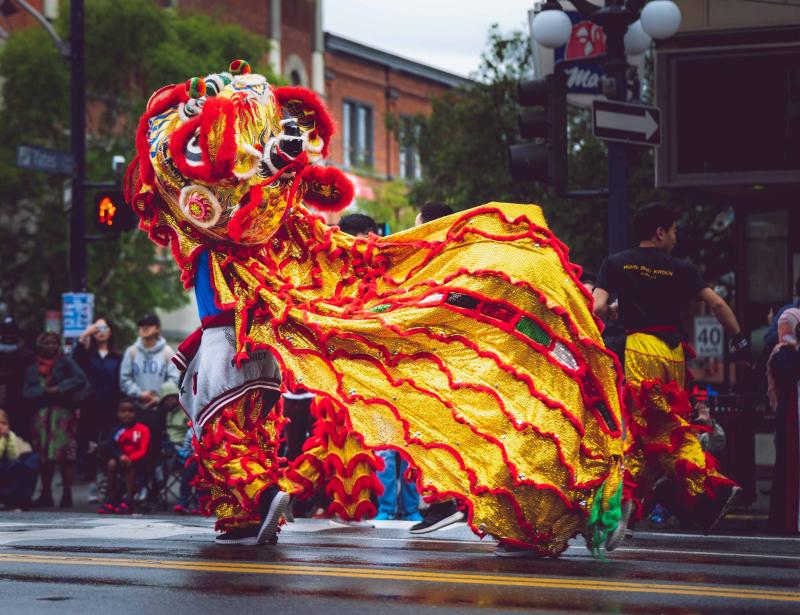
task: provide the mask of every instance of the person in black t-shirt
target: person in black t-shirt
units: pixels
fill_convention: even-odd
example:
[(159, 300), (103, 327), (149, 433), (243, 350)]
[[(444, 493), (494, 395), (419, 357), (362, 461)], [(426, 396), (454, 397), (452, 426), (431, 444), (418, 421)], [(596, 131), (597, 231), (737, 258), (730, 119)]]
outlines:
[[(707, 285), (694, 265), (670, 255), (678, 239), (674, 214), (658, 203), (641, 208), (635, 219), (638, 247), (609, 256), (601, 267), (593, 294), (595, 313), (602, 318), (615, 314), (626, 332), (623, 361), (631, 411), (629, 449), (626, 453), (626, 485), (636, 485), (627, 492), (623, 510), (626, 522), (633, 505), (641, 515), (643, 499), (649, 496), (658, 481), (655, 498), (663, 501), (686, 522), (698, 523), (708, 534), (724, 515), (741, 489), (732, 481), (715, 470), (716, 464), (703, 450), (688, 421), (691, 411), (685, 388), (686, 365), (680, 326), (680, 314), (692, 301), (701, 300), (707, 304), (732, 340), (732, 352), (740, 356), (748, 351), (748, 344), (731, 309), (723, 299)], [(618, 296), (618, 302), (608, 304), (611, 294)]]

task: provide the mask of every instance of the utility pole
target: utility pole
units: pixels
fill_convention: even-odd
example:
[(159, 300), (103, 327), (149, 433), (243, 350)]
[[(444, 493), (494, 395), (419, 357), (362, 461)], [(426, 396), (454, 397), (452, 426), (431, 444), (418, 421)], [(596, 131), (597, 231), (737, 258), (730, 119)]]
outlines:
[[(663, 39), (671, 36), (680, 28), (681, 16), (679, 8), (671, 0), (604, 0), (602, 7), (588, 0), (570, 0), (572, 5), (590, 21), (602, 27), (606, 37), (606, 53), (592, 60), (602, 63), (605, 73), (603, 92), (608, 99), (627, 106), (627, 69), (626, 34), (630, 34), (631, 54), (643, 53), (650, 45), (653, 38)], [(629, 145), (619, 137), (607, 136), (608, 162), (608, 253), (615, 253), (628, 248), (629, 168)], [(572, 24), (558, 0), (547, 0), (540, 6), (531, 26), (533, 38), (543, 46), (553, 49), (566, 45), (571, 36)], [(584, 192), (586, 196), (599, 196), (603, 190)], [(630, 142), (651, 145), (649, 133), (645, 141), (634, 140)], [(650, 110), (658, 115), (657, 108)]]
[[(629, 248), (629, 174), (628, 145), (622, 142), (607, 141), (609, 192), (607, 218), (608, 222), (607, 235), (609, 253), (613, 254)], [(606, 37), (606, 57), (603, 66), (611, 85), (605, 96), (611, 100), (625, 102), (627, 98), (627, 82), (626, 75), (628, 64), (624, 41), (624, 36), (629, 24), (633, 21), (633, 16), (625, 10), (621, 4), (611, 4), (600, 10), (593, 16), (593, 20), (603, 27)]]
[(70, 252), (69, 257), (70, 289), (74, 292), (86, 291), (87, 284), (87, 254), (85, 236), (85, 219), (86, 131), (84, 39), (84, 0), (70, 0), (70, 76), (71, 148), (73, 156), (72, 197), (72, 205), (70, 215)]

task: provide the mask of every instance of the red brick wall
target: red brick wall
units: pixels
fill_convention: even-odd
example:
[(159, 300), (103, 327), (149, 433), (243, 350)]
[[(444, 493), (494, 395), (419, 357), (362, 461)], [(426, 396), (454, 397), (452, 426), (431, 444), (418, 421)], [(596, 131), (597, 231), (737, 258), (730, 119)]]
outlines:
[(286, 69), (286, 60), (291, 54), (295, 54), (302, 60), (305, 67), (308, 81), (305, 86), (312, 87), (312, 59), (314, 24), (315, 13), (313, 0), (282, 0), (281, 11), (282, 28), (281, 35), (281, 60), (283, 65), (282, 70), (284, 76), (288, 76)]
[[(0, 23), (6, 31), (17, 31), (32, 26), (41, 28), (37, 21), (26, 11), (15, 5), (15, 8), (18, 8), (18, 12), (8, 17), (8, 27), (6, 26), (5, 19), (0, 18)], [(32, 8), (43, 14), (44, 8), (44, 0), (27, 0)]]
[[(414, 76), (387, 70), (382, 66), (343, 54), (328, 52), (325, 57), (326, 71), (335, 78), (326, 80), (326, 102), (337, 126), (341, 129), (344, 100), (351, 99), (371, 106), (373, 113), (373, 172), (380, 177), (390, 176), (397, 177), (399, 173), (399, 145), (394, 135), (386, 126), (386, 114), (428, 115), (431, 110), (431, 98), (446, 91), (447, 87)], [(337, 164), (343, 164), (343, 141), (338, 133), (331, 148), (331, 161)], [(394, 101), (387, 100), (386, 93), (388, 86), (394, 89), (398, 96)]]
[(269, 28), (269, 0), (226, 0), (222, 1), (216, 0), (179, 0), (178, 7), (182, 10), (187, 10), (207, 13), (217, 18), (222, 22), (235, 24), (262, 36), (268, 36)]

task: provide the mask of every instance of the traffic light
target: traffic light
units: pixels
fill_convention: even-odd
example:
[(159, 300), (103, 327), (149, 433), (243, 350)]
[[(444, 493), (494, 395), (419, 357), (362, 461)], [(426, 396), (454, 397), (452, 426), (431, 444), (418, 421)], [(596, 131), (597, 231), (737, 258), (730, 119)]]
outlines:
[(553, 184), (565, 184), (567, 180), (566, 89), (566, 74), (562, 71), (557, 70), (543, 79), (518, 82), (517, 98), (520, 105), (524, 107), (544, 107), (540, 110), (519, 112), (519, 128), (520, 136), (525, 139), (537, 139), (534, 143), (513, 144), (509, 146), (509, 168), (513, 179), (519, 181), (540, 181)]
[(98, 229), (109, 234), (116, 234), (136, 228), (137, 224), (136, 215), (130, 206), (125, 202), (123, 193), (119, 190), (107, 190), (97, 192), (94, 199), (95, 207), (95, 222)]

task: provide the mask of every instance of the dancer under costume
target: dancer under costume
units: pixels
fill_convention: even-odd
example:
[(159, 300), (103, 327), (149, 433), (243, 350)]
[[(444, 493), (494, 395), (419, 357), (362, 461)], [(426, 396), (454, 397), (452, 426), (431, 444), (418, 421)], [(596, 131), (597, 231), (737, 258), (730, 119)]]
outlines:
[[(618, 294), (619, 321), (628, 333), (624, 348), (624, 364), (630, 419), (626, 421), (631, 434), (626, 447), (624, 517), (628, 517), (634, 507), (637, 517), (643, 513), (643, 500), (650, 496), (657, 481), (662, 478), (659, 496), (668, 499), (667, 506), (686, 521), (700, 524), (707, 534), (720, 519), (741, 489), (717, 470), (716, 460), (703, 450), (694, 431), (699, 428), (689, 423), (692, 410), (686, 390), (686, 348), (680, 337), (680, 312), (693, 300), (704, 300), (733, 338), (734, 351), (746, 351), (747, 343), (730, 308), (704, 281), (694, 265), (670, 255), (677, 241), (675, 217), (666, 207), (655, 204), (643, 207), (634, 219), (639, 246), (608, 257), (601, 267), (594, 292), (596, 313), (604, 318), (616, 308), (609, 305), (610, 294)], [(615, 547), (622, 535), (621, 531), (612, 543)]]
[(137, 130), (137, 156), (126, 177), (126, 195), (141, 219), (140, 228), (161, 245), (170, 245), (187, 287), (206, 283), (216, 311), (190, 345), (198, 350), (186, 364), (181, 401), (193, 420), (203, 480), (211, 486), (213, 509), (228, 540), (264, 542), (273, 538), (289, 492), (302, 490), (278, 463), (275, 443), (283, 420), (273, 409), (279, 377), (329, 400), (363, 449), (398, 451), (415, 469), (420, 493), (455, 498), (466, 506), (468, 523), (475, 533), (497, 537), (505, 553), (518, 548), (556, 557), (571, 537), (583, 532), (591, 548), (600, 549), (620, 519), (622, 439), (617, 362), (603, 346), (585, 291), (562, 243), (549, 231), (538, 206), (492, 203), (387, 237), (355, 238), (329, 227), (300, 202), (322, 209), (340, 208), (352, 201), (352, 187), (340, 171), (315, 165), (327, 154), (333, 127), (317, 96), (301, 88), (273, 88), (242, 61), (234, 61), (229, 71), (162, 88), (152, 96)]

